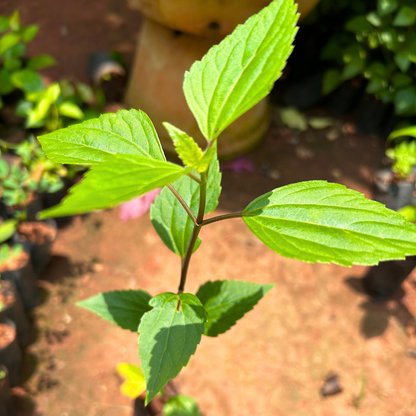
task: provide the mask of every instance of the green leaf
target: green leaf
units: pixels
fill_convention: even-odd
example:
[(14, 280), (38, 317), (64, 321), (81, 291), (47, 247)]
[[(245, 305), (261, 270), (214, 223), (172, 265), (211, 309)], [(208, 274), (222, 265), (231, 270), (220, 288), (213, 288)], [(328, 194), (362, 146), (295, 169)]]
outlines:
[(253, 309), (260, 299), (266, 295), (274, 286), (274, 284), (264, 285), (241, 281), (218, 281), (213, 282), (209, 281), (200, 287), (196, 295), (204, 306), (207, 313), (207, 320), (204, 334), (208, 336), (215, 337), (228, 331), (240, 319), (248, 312)]
[(190, 396), (180, 395), (176, 395), (178, 396), (171, 397), (166, 403), (163, 408), (163, 416), (202, 416), (202, 415), (194, 398)]
[(178, 128), (169, 123), (165, 122), (163, 124), (172, 140), (174, 144), (177, 153), (179, 157), (186, 166), (190, 166), (195, 167), (202, 158), (203, 156), (203, 152), (193, 138), (189, 136), (184, 132)]
[(294, 107), (288, 107), (280, 110), (280, 116), (283, 123), (287, 126), (292, 129), (297, 129), (301, 131), (306, 131), (308, 128), (308, 123), (306, 117), (298, 110)]
[(402, 72), (407, 72), (411, 64), (408, 54), (406, 51), (401, 51), (403, 52), (399, 52), (395, 55), (394, 60)]
[(412, 205), (407, 205), (398, 210), (397, 212), (407, 219), (406, 220), (411, 222), (416, 223), (416, 207)]
[(346, 22), (345, 29), (347, 30), (354, 33), (359, 34), (370, 31), (372, 28), (371, 24), (365, 16), (355, 16), (355, 17)]
[(4, 68), (9, 71), (12, 72), (13, 72), (19, 69), (22, 65), (22, 61), (18, 58), (11, 58), (9, 59), (5, 59), (4, 62)]
[(23, 41), (27, 43), (33, 40), (34, 36), (35, 37), (39, 30), (39, 27), (36, 25), (30, 25), (23, 30), (22, 37)]
[(38, 137), (45, 153), (53, 162), (86, 165), (93, 165), (104, 161), (106, 157), (112, 154), (119, 154), (136, 155), (163, 161), (165, 157), (155, 129), (149, 117), (143, 112), (132, 109), (128, 111), (123, 109), (116, 114), (106, 114), (97, 119), (93, 119)]
[[(184, 259), (186, 252), (192, 233), (194, 225), (190, 217), (174, 195), (168, 188), (164, 188), (157, 197), (154, 203), (151, 207), (150, 216), (152, 223), (156, 231), (166, 246), (173, 252)], [(189, 177), (184, 176), (172, 184), (188, 205), (195, 216), (197, 215), (199, 204), (199, 184)], [(199, 237), (193, 251), (196, 251), (202, 242)]]
[(151, 296), (146, 292), (142, 290), (126, 290), (122, 291), (114, 291), (105, 293), (101, 293), (88, 299), (78, 302), (77, 305), (91, 311), (100, 316), (108, 321), (133, 332), (137, 331), (143, 315), (151, 309), (149, 303)]
[(394, 87), (399, 88), (407, 87), (407, 86), (411, 85), (413, 81), (411, 77), (407, 75), (400, 73), (396, 73), (396, 74), (392, 76), (392, 80)]
[(395, 103), (395, 110), (397, 115), (414, 115), (416, 112), (416, 89), (413, 87), (408, 87), (398, 90), (396, 93), (395, 100), (394, 105)]
[(309, 126), (316, 130), (320, 130), (325, 129), (329, 127), (333, 124), (333, 120), (331, 118), (325, 117), (312, 117), (308, 119)]
[(142, 156), (117, 154), (108, 156), (104, 162), (87, 172), (83, 181), (71, 188), (68, 196), (58, 205), (40, 212), (40, 218), (56, 217), (79, 214), (99, 209), (107, 209), (146, 193), (154, 189), (162, 187), (175, 181), (190, 172), (190, 168), (186, 169), (172, 163), (148, 158)]
[(9, 18), (8, 18), (5, 16), (0, 16), (0, 33), (4, 32), (5, 31), (9, 28)]
[(398, 5), (397, 0), (378, 0), (377, 5), (377, 11), (380, 16), (384, 16), (391, 13), (397, 9)]
[(399, 137), (408, 136), (415, 137), (416, 139), (416, 126), (409, 126), (411, 127), (407, 127), (393, 131), (390, 135), (388, 139), (391, 140), (395, 139)]
[(365, 66), (365, 62), (360, 58), (357, 58), (347, 64), (344, 68), (341, 75), (341, 79), (344, 81), (353, 78), (358, 75), (362, 72)]
[(271, 249), (283, 256), (309, 262), (335, 263), (343, 266), (360, 265), (374, 265), (381, 261), (397, 259), (404, 259), (406, 255), (416, 255), (416, 226), (406, 222), (401, 215), (385, 208), (382, 204), (366, 199), (361, 193), (348, 189), (342, 185), (318, 181), (309, 181), (281, 187), (254, 200), (244, 211), (244, 220), (252, 232)]
[(382, 21), (380, 17), (375, 11), (371, 12), (366, 15), (366, 19), (374, 26), (376, 27), (380, 27), (382, 25)]
[(0, 55), (2, 55), (10, 48), (16, 45), (20, 40), (20, 36), (14, 33), (8, 33), (6, 34), (0, 38)]
[(26, 100), (21, 100), (17, 103), (16, 108), (16, 112), (14, 113), (20, 117), (28, 117), (30, 113), (33, 108), (33, 104), (30, 102)]
[(51, 106), (51, 101), (47, 98), (42, 98), (36, 105), (33, 109), (29, 111), (28, 117), (26, 125), (29, 128), (33, 127), (37, 127), (38, 123), (45, 118), (49, 111)]
[(201, 131), (207, 140), (216, 139), (223, 130), (239, 117), (268, 95), (274, 83), (279, 77), (288, 57), (292, 50), (292, 43), (297, 30), (295, 26), (298, 18), (293, 0), (275, 0), (258, 14), (253, 16), (243, 25), (238, 26), (231, 35), (224, 39), (218, 46), (214, 46), (201, 60), (194, 63), (189, 72), (186, 72), (183, 89), (189, 106), (197, 121)]
[(29, 60), (27, 66), (31, 69), (35, 71), (51, 66), (55, 65), (56, 63), (55, 59), (49, 55), (45, 54), (41, 54), (34, 57)]
[(14, 86), (12, 82), (11, 81), (11, 74), (6, 70), (1, 68), (0, 73), (0, 95), (4, 95), (8, 94), (14, 90)]
[(90, 104), (94, 102), (94, 94), (93, 90), (89, 85), (82, 83), (77, 83), (76, 85), (76, 89), (77, 93), (82, 101)]
[(8, 49), (4, 54), (4, 59), (8, 59), (17, 58), (21, 57), (25, 52), (26, 50), (26, 46), (22, 43), (17, 43), (17, 44)]
[(146, 404), (172, 379), (176, 377), (184, 366), (188, 364), (189, 360), (194, 353), (204, 331), (204, 324), (206, 320), (206, 313), (200, 301), (194, 294), (183, 294), (163, 293), (153, 298), (149, 304), (154, 308), (144, 315), (139, 326), (139, 355), (141, 359), (141, 366), (145, 376), (147, 388)]
[(322, 89), (322, 94), (326, 95), (330, 93), (340, 86), (341, 82), (341, 74), (338, 70), (334, 69), (329, 69), (331, 70), (328, 70), (324, 73)]
[[(158, 234), (167, 247), (173, 252), (183, 258), (185, 255), (190, 240), (194, 225), (191, 219), (177, 199), (168, 188), (164, 188), (157, 197), (150, 211), (150, 217), (153, 225)], [(212, 161), (210, 166), (207, 187), (207, 197), (205, 214), (212, 212), (218, 204), (218, 200), (221, 192), (221, 174), (219, 170), (219, 166), (218, 159), (215, 157)], [(200, 196), (199, 193), (199, 184), (188, 176), (184, 176), (172, 184), (188, 205), (195, 216), (197, 216)], [(201, 240), (198, 238), (194, 251), (196, 251), (201, 244)]]
[(394, 20), (393, 21), (393, 26), (397, 26), (404, 27), (412, 25), (416, 22), (416, 10), (412, 8), (407, 6), (402, 6), (404, 7), (401, 7)]
[(63, 116), (69, 117), (75, 119), (82, 119), (84, 118), (84, 114), (82, 110), (74, 103), (70, 101), (64, 101), (58, 105), (59, 114)]
[(12, 15), (9, 20), (9, 25), (12, 30), (17, 31), (20, 27), (20, 17), (19, 12), (17, 9)]
[(18, 222), (18, 220), (12, 219), (11, 220), (7, 220), (3, 222), (0, 226), (0, 243), (2, 243), (6, 241), (15, 233)]
[(372, 79), (371, 79), (366, 88), (366, 92), (370, 94), (374, 94), (383, 90), (386, 88), (385, 81), (375, 77)]
[(125, 380), (120, 389), (123, 395), (127, 396), (131, 399), (135, 399), (141, 395), (146, 389), (146, 385), (144, 375), (140, 367), (133, 365), (124, 363), (120, 363), (117, 367), (119, 374), (123, 376)]
[(21, 89), (26, 93), (44, 90), (44, 85), (40, 75), (36, 72), (30, 69), (23, 69), (12, 74), (11, 78), (13, 85), (17, 88)]

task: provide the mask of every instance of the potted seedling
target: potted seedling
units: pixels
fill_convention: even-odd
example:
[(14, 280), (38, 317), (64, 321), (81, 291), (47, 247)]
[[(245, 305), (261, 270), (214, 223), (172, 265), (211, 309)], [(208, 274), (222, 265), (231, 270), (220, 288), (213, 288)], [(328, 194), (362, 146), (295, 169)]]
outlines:
[(56, 236), (56, 222), (52, 220), (40, 222), (34, 220), (37, 213), (42, 207), (41, 193), (54, 194), (64, 187), (62, 178), (68, 172), (65, 168), (46, 159), (41, 149), (33, 137), (16, 145), (11, 145), (7, 143), (0, 143), (4, 147), (8, 148), (12, 147), (18, 157), (17, 162), (10, 167), (4, 159), (0, 159), (0, 177), (3, 179), (1, 183), (2, 192), (1, 196), (4, 203), (9, 209), (9, 213), (20, 220), (15, 237), (15, 242), (23, 245), (30, 254), (35, 272), (40, 272), (49, 260), (51, 246)]
[(11, 394), (10, 390), (10, 386), (8, 374), (7, 369), (4, 365), (0, 365), (0, 414), (7, 416), (16, 416), (16, 411)]
[[(189, 135), (170, 124), (164, 124), (184, 165), (179, 166), (166, 160), (153, 124), (144, 112), (133, 110), (110, 114), (42, 136), (39, 140), (47, 156), (56, 163), (72, 163), (92, 166), (82, 181), (73, 187), (61, 204), (41, 212), (40, 218), (63, 216), (110, 208), (158, 188), (163, 188), (151, 210), (152, 223), (166, 246), (180, 257), (181, 270), (177, 289), (152, 296), (141, 289), (103, 293), (78, 303), (83, 307), (124, 328), (139, 333), (139, 355), (146, 385), (145, 405), (150, 402), (170, 380), (176, 377), (195, 352), (202, 336), (216, 337), (228, 331), (272, 289), (273, 285), (224, 280), (206, 281), (195, 294), (186, 292), (189, 265), (194, 251), (203, 249), (203, 228), (213, 223), (238, 218), (267, 246), (280, 255), (307, 262), (335, 263), (343, 266), (376, 264), (380, 261), (399, 259), (416, 254), (416, 226), (397, 213), (342, 185), (319, 180), (296, 183), (275, 189), (255, 199), (243, 211), (205, 218), (216, 208), (221, 191), (221, 176), (217, 155), (217, 139), (223, 130), (267, 95), (278, 78), (291, 51), (298, 17), (293, 0), (274, 0), (270, 5), (248, 20), (192, 66), (185, 76), (183, 88), (186, 99), (206, 141), (202, 150)], [(221, 279), (223, 272), (219, 270), (214, 279)]]
[[(25, 314), (21, 299), (14, 284), (8, 281), (2, 280), (0, 275), (0, 318), (7, 318), (13, 321), (16, 325), (18, 341), (21, 346), (27, 345), (28, 333), (30, 328), (29, 323)], [(17, 224), (17, 220), (6, 220), (0, 226), (0, 244), (10, 239), (14, 235)], [(5, 254), (0, 247), (0, 264), (7, 261)], [(8, 257), (13, 257), (14, 253), (9, 250)], [(6, 244), (5, 247), (9, 247)]]
[(24, 308), (28, 310), (33, 308), (39, 304), (39, 291), (37, 285), (37, 278), (32, 266), (29, 253), (23, 249), (23, 246), (18, 244), (11, 246), (7, 244), (2, 244), (0, 247), (0, 272), (2, 280), (8, 281), (15, 285), (23, 301)]
[[(409, 221), (416, 222), (415, 212), (415, 187), (416, 141), (402, 141), (386, 151), (386, 154), (393, 162), (391, 169), (384, 169), (375, 173), (375, 182), (378, 192), (375, 199), (385, 204), (389, 208), (399, 212), (406, 217)], [(409, 275), (416, 265), (416, 257), (410, 257), (404, 261), (396, 261), (384, 262), (371, 268), (362, 280), (363, 286), (365, 290), (374, 300), (381, 301), (387, 300), (395, 294), (403, 282)], [(416, 127), (412, 127), (394, 131), (390, 136), (390, 141), (405, 136), (411, 136), (416, 137)]]
[[(3, 241), (9, 241), (14, 237), (18, 222), (17, 220), (9, 220), (2, 223), (0, 227), (0, 256), (0, 273), (2, 281), (7, 281), (13, 284), (17, 291), (23, 301), (25, 309), (30, 309), (37, 305), (39, 301), (38, 289), (36, 283), (36, 277), (32, 267), (29, 253), (23, 250), (23, 246), (18, 244), (9, 243), (3, 243)], [(26, 333), (26, 325), (18, 312), (16, 316), (16, 321), (19, 325), (18, 332), (22, 333), (23, 343)]]
[(20, 348), (17, 341), (16, 328), (14, 322), (6, 318), (0, 318), (0, 365), (4, 365), (7, 369), (9, 377), (9, 382), (12, 387), (20, 383), (20, 375), (22, 359), (21, 349)]

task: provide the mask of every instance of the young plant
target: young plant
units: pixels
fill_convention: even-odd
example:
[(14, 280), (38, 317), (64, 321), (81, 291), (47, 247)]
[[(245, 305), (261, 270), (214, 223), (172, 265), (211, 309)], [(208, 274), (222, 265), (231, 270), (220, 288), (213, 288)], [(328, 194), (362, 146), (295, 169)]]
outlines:
[(139, 332), (139, 354), (147, 389), (146, 404), (188, 363), (203, 335), (215, 337), (227, 331), (274, 286), (238, 281), (208, 281), (200, 287), (196, 294), (185, 293), (189, 266), (193, 253), (201, 246), (200, 231), (212, 223), (233, 218), (242, 218), (250, 230), (271, 249), (283, 256), (308, 262), (334, 263), (345, 266), (354, 264), (367, 265), (416, 254), (416, 226), (408, 222), (400, 215), (342, 185), (320, 181), (301, 182), (278, 188), (254, 200), (243, 211), (205, 219), (216, 208), (221, 191), (221, 175), (217, 158), (216, 144), (221, 133), (234, 121), (267, 95), (278, 78), (291, 51), (298, 17), (293, 0), (274, 0), (270, 5), (235, 29), (233, 33), (212, 49), (186, 73), (183, 87), (186, 99), (206, 140), (204, 151), (184, 132), (170, 124), (164, 123), (185, 166), (178, 166), (166, 160), (153, 125), (144, 112), (133, 110), (109, 114), (43, 136), (39, 139), (47, 156), (56, 163), (72, 163), (92, 166), (83, 181), (73, 187), (62, 203), (41, 213), (41, 218), (71, 215), (98, 209), (110, 208), (157, 188), (164, 187), (151, 210), (152, 223), (166, 246), (181, 258), (181, 267), (178, 290), (153, 296), (142, 290), (131, 290), (102, 293), (78, 304), (125, 329)]
[(23, 250), (23, 246), (19, 245), (14, 245), (16, 246), (11, 247), (7, 244), (1, 244), (0, 247), (0, 267), (18, 257)]
[(52, 193), (58, 191), (64, 186), (61, 177), (66, 176), (67, 170), (62, 165), (54, 163), (46, 158), (41, 148), (34, 137), (32, 137), (18, 144), (11, 144), (0, 140), (0, 148), (6, 150), (12, 148), (20, 158), (19, 163), (13, 164), (10, 168), (5, 159), (0, 159), (0, 183), (1, 199), (6, 206), (24, 206), (30, 203), (34, 192), (47, 193)]
[(26, 45), (33, 40), (39, 29), (37, 25), (22, 26), (20, 22), (19, 12), (15, 11), (11, 17), (0, 16), (0, 33), (3, 33), (0, 38), (0, 108), (4, 105), (1, 96), (11, 94), (15, 89), (20, 89), (27, 93), (30, 92), (44, 89), (43, 83), (38, 70), (55, 64), (55, 60), (49, 55), (38, 55), (30, 59), (24, 59), (23, 56), (26, 51)]
[[(411, 175), (413, 168), (416, 164), (416, 140), (409, 141), (403, 141), (395, 146), (395, 147), (387, 150), (386, 155), (394, 161), (392, 168), (393, 172), (397, 174), (399, 178), (404, 179), (408, 178)], [(396, 130), (390, 134), (389, 140), (394, 140), (401, 137), (410, 136), (416, 139), (416, 130), (416, 126)]]

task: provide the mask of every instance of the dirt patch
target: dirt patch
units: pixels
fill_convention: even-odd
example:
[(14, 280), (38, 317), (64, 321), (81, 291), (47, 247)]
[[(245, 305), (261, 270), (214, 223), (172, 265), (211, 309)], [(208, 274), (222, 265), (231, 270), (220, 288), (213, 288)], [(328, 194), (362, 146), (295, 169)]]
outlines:
[(8, 345), (12, 343), (15, 338), (16, 334), (15, 330), (11, 327), (5, 324), (0, 324), (0, 350), (8, 346)]

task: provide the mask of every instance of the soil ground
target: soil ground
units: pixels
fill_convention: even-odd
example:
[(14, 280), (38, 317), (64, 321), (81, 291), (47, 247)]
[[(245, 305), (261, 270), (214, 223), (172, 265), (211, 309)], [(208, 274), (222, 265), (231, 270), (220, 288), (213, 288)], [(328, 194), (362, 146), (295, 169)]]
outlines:
[[(332, 416), (363, 415), (368, 416), (416, 416), (416, 359), (409, 357), (408, 351), (415, 347), (416, 275), (410, 277), (393, 301), (373, 304), (360, 291), (359, 278), (367, 271), (365, 267), (344, 268), (333, 265), (310, 265), (280, 257), (261, 244), (240, 219), (206, 226), (201, 235), (203, 243), (192, 260), (187, 290), (194, 293), (205, 280), (240, 279), (261, 283), (276, 283), (276, 287), (230, 331), (216, 339), (204, 337), (189, 365), (175, 381), (181, 393), (195, 396), (205, 416)], [(43, 294), (43, 303), (32, 316), (37, 326), (35, 340), (26, 352), (24, 386), (13, 390), (23, 416), (132, 416), (132, 402), (119, 393), (121, 381), (115, 370), (119, 362), (138, 363), (137, 335), (120, 329), (75, 306), (75, 302), (103, 291), (127, 288), (142, 288), (154, 295), (163, 291), (175, 291), (178, 284), (179, 261), (160, 241), (147, 215), (128, 222), (121, 222), (118, 209), (76, 218), (72, 225), (61, 231), (54, 246), (52, 262), (39, 281)], [(273, 126), (262, 145), (247, 156), (255, 165), (255, 172), (236, 173), (225, 170), (223, 178), (224, 191), (216, 214), (242, 209), (255, 197), (276, 187), (300, 180), (321, 179), (336, 181), (371, 195), (370, 172), (383, 166), (384, 145), (379, 139), (358, 137), (349, 123), (334, 121), (333, 127), (324, 131), (309, 131), (298, 135), (283, 127)], [(124, 1), (108, 0), (74, 0), (67, 2), (52, 0), (2, 0), (0, 14), (9, 13), (18, 6), (21, 10), (23, 22), (38, 22), (42, 29), (33, 47), (33, 53), (52, 53), (61, 64), (47, 73), (52, 78), (72, 75), (84, 80), (87, 56), (94, 51), (118, 49), (131, 59), (140, 20), (139, 14), (128, 10)], [(324, 380), (331, 373), (338, 373), (343, 392), (333, 397), (321, 398), (319, 392)]]

